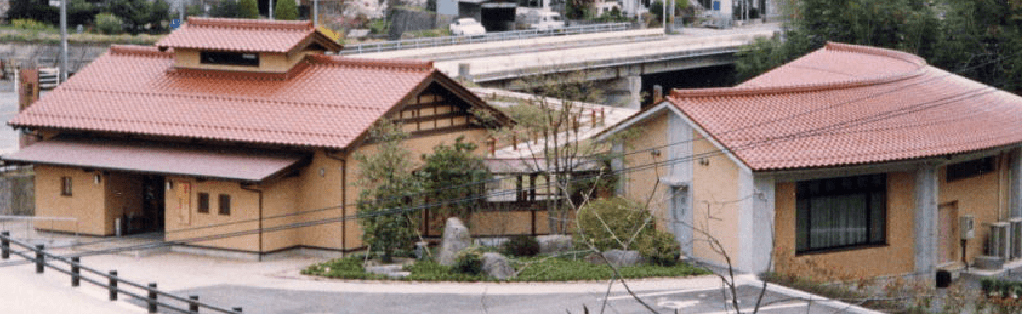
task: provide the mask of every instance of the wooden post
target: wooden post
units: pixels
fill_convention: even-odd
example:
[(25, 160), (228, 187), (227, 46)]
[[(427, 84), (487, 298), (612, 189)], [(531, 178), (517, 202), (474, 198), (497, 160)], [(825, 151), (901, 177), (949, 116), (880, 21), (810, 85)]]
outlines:
[(80, 257), (71, 257), (71, 287), (78, 287), (80, 284)]
[(157, 313), (157, 296), (158, 298), (157, 289), (157, 283), (150, 283), (148, 286), (148, 313), (152, 314)]
[(45, 263), (44, 256), (44, 246), (42, 245), (36, 245), (36, 254), (35, 258), (36, 268), (36, 274), (40, 274), (44, 273), (44, 267)]
[(199, 313), (199, 307), (198, 303), (200, 297), (192, 295), (194, 296), (189, 296), (189, 311), (192, 313)]
[(10, 233), (8, 231), (0, 232), (0, 258), (5, 259), (9, 259), (10, 255), (10, 246), (9, 237)]
[(117, 301), (117, 271), (112, 269), (109, 273), (110, 276), (109, 281), (109, 300), (112, 301)]

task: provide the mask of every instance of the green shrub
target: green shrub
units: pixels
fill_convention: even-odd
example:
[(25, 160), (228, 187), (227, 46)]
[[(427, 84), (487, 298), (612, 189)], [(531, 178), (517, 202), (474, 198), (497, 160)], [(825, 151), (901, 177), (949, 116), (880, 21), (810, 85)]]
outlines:
[(454, 270), (459, 273), (473, 275), (481, 274), (483, 265), (482, 254), (477, 248), (472, 247), (459, 252), (455, 260)]
[(278, 0), (275, 5), (274, 16), (275, 19), (286, 20), (294, 20), (298, 18), (298, 12), (297, 5), (294, 0)]
[(610, 199), (601, 199), (590, 202), (578, 212), (577, 219), (578, 226), (573, 237), (577, 247), (588, 247), (588, 243), (582, 242), (587, 240), (601, 251), (617, 249), (631, 249), (634, 245), (628, 248), (623, 247), (622, 244), (626, 244), (636, 232), (640, 232), (635, 242), (641, 242), (643, 238), (653, 235), (654, 229), (649, 212), (642, 209), (640, 204), (621, 198), (612, 198)]
[(111, 13), (97, 13), (94, 18), (94, 22), (97, 29), (104, 34), (118, 34), (122, 32), (123, 20)]
[(12, 27), (16, 29), (35, 30), (45, 30), (49, 28), (47, 24), (37, 21), (33, 19), (12, 19), (11, 22)]
[(256, 0), (239, 0), (238, 11), (238, 18), (244, 18), (255, 19), (259, 18), (259, 13), (258, 4)]
[(527, 257), (536, 256), (539, 252), (539, 243), (537, 239), (533, 237), (524, 235), (520, 235), (511, 238), (510, 240), (504, 243), (503, 247), (502, 254), (509, 256)]
[(673, 234), (666, 232), (657, 230), (650, 236), (643, 238), (638, 245), (638, 251), (650, 264), (667, 267), (672, 267), (677, 263), (681, 255), (679, 245)]

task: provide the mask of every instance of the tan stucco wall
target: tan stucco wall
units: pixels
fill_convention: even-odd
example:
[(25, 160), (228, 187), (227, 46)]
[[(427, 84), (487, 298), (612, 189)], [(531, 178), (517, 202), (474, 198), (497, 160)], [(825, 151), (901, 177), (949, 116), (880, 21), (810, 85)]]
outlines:
[[(692, 153), (696, 156), (705, 156), (706, 165), (700, 164), (699, 160), (694, 160), (692, 168), (693, 174), (691, 191), (692, 199), (693, 228), (697, 229), (710, 234), (719, 241), (724, 250), (731, 258), (733, 263), (739, 258), (738, 233), (738, 209), (742, 199), (747, 196), (739, 195), (739, 166), (727, 156), (722, 154), (713, 154), (719, 151), (713, 143), (705, 139), (697, 131), (693, 131)], [(693, 253), (696, 257), (722, 265), (726, 265), (726, 258), (712, 248), (709, 237), (697, 231), (693, 233)]]
[[(983, 247), (989, 237), (990, 229), (987, 224), (1000, 221), (1005, 221), (1008, 216), (1009, 185), (1009, 168), (1006, 163), (1008, 160), (1007, 155), (1000, 155), (997, 159), (997, 167), (995, 171), (979, 176), (966, 178), (952, 182), (947, 181), (946, 166), (939, 167), (937, 176), (939, 189), (938, 204), (945, 204), (956, 201), (959, 216), (972, 214), (975, 218), (976, 238), (967, 243), (966, 261), (972, 262), (975, 257), (983, 254)], [(958, 241), (955, 241), (954, 251), (960, 260), (961, 249)]]
[[(308, 212), (297, 216), (299, 222), (312, 222), (330, 218), (338, 218), (346, 215), (342, 208), (342, 203), (352, 204), (352, 198), (344, 199), (344, 189), (342, 179), (342, 173), (345, 169), (345, 162), (334, 158), (349, 159), (332, 153), (332, 158), (322, 151), (317, 151), (309, 166), (302, 169), (297, 184), (299, 191), (296, 203), (301, 211)], [(298, 234), (302, 245), (327, 248), (342, 248), (342, 223), (327, 223), (301, 229)], [(355, 212), (349, 208), (349, 213)], [(324, 172), (320, 177), (320, 170)], [(349, 223), (348, 227), (355, 225)], [(348, 180), (353, 179), (349, 175)]]
[[(647, 152), (640, 152), (655, 147), (662, 147), (667, 144), (668, 115), (661, 114), (637, 124), (632, 128), (637, 128), (643, 136), (636, 136), (625, 148), (624, 167), (631, 167), (649, 165), (655, 162), (661, 162), (667, 159), (667, 149), (661, 148), (659, 157)], [(659, 226), (667, 225), (666, 217), (666, 209), (670, 203), (665, 192), (668, 189), (664, 186), (658, 186), (654, 192), (658, 177), (668, 176), (668, 168), (661, 166), (655, 169), (651, 168), (630, 172), (625, 172), (621, 179), (623, 186), (624, 197), (631, 200), (643, 202), (650, 198), (650, 193), (655, 193), (653, 199), (658, 201), (650, 203), (650, 210), (660, 218)]]
[(175, 67), (181, 68), (198, 69), (208, 69), (242, 71), (277, 72), (286, 72), (296, 63), (302, 59), (308, 52), (297, 52), (289, 55), (282, 53), (271, 53), (265, 52), (259, 53), (259, 67), (227, 65), (209, 64), (204, 64), (200, 62), (200, 51), (192, 49), (175, 49), (174, 55), (175, 63)]
[(141, 217), (143, 213), (143, 185), (142, 176), (118, 172), (111, 172), (103, 178), (106, 180), (105, 198), (107, 213), (113, 218), (121, 217), (125, 215), (130, 216)]
[(292, 177), (268, 184), (260, 185), (263, 195), (263, 221), (262, 225), (264, 229), (269, 228), (280, 227), (284, 230), (263, 232), (263, 251), (275, 251), (301, 245), (300, 235), (305, 229), (290, 228), (291, 224), (297, 222), (297, 218), (293, 216), (285, 216), (293, 213), (300, 208), (298, 195), (301, 177)]
[(894, 172), (887, 175), (888, 192), (887, 197), (887, 245), (822, 253), (795, 255), (795, 190), (796, 184), (792, 182), (780, 183), (776, 185), (776, 249), (774, 253), (775, 269), (778, 273), (812, 277), (818, 279), (845, 280), (911, 273), (914, 268), (914, 247), (915, 173), (909, 172)]
[[(240, 184), (236, 182), (213, 181), (197, 182), (194, 178), (178, 177), (166, 177), (166, 182), (172, 182), (173, 188), (165, 191), (166, 208), (165, 237), (166, 241), (195, 240), (212, 235), (221, 235), (245, 231), (258, 230), (259, 221), (258, 193), (242, 189)], [(259, 251), (259, 241), (257, 233), (244, 235), (212, 240), (196, 241), (189, 241), (187, 244), (247, 251)], [(220, 194), (227, 194), (231, 196), (231, 212), (229, 216), (218, 214)], [(198, 193), (209, 193), (209, 213), (198, 213)], [(186, 205), (177, 199), (177, 190), (184, 189), (184, 184), (190, 185), (190, 192), (188, 196), (190, 204)], [(188, 207), (191, 214), (186, 221), (182, 221), (180, 211), (181, 207)]]
[[(106, 202), (106, 188), (107, 180), (102, 180), (98, 185), (94, 181), (95, 172), (85, 172), (80, 168), (37, 165), (34, 169), (36, 176), (35, 180), (36, 188), (36, 217), (72, 217), (77, 219), (77, 228), (74, 222), (59, 222), (43, 221), (35, 224), (36, 228), (95, 235), (110, 235), (114, 233), (113, 222), (113, 215), (107, 211)], [(72, 196), (61, 195), (61, 177), (72, 177)]]

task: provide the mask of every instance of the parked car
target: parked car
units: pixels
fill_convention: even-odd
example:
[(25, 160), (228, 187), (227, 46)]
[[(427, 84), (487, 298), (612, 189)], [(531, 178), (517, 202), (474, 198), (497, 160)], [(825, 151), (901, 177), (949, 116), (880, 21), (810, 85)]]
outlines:
[(473, 18), (460, 18), (454, 23), (450, 24), (450, 29), (453, 35), (486, 35), (486, 29), (478, 22)]
[(531, 29), (545, 30), (565, 28), (565, 23), (561, 16), (557, 12), (545, 11), (529, 11), (526, 16), (526, 22)]

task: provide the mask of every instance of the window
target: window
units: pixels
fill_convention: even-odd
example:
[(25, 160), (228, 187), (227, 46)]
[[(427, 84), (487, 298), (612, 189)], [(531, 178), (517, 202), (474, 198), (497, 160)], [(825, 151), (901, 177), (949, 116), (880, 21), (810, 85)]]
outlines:
[(72, 194), (72, 181), (71, 177), (61, 177), (61, 190), (60, 194), (63, 196), (71, 196)]
[(197, 211), (200, 213), (209, 213), (209, 194), (207, 193), (198, 193), (198, 206)]
[(231, 211), (231, 199), (230, 195), (224, 194), (220, 194), (219, 197), (219, 214), (222, 215), (230, 215)]
[(977, 176), (980, 176), (987, 173), (995, 171), (996, 166), (994, 157), (988, 157), (986, 158), (964, 162), (947, 166), (946, 171), (947, 181), (950, 182)]
[(866, 245), (886, 244), (886, 174), (824, 179), (798, 182), (796, 193), (796, 253), (845, 248)]
[(200, 54), (200, 63), (205, 64), (239, 65), (240, 66), (259, 66), (259, 58), (257, 53), (222, 52), (202, 51)]

